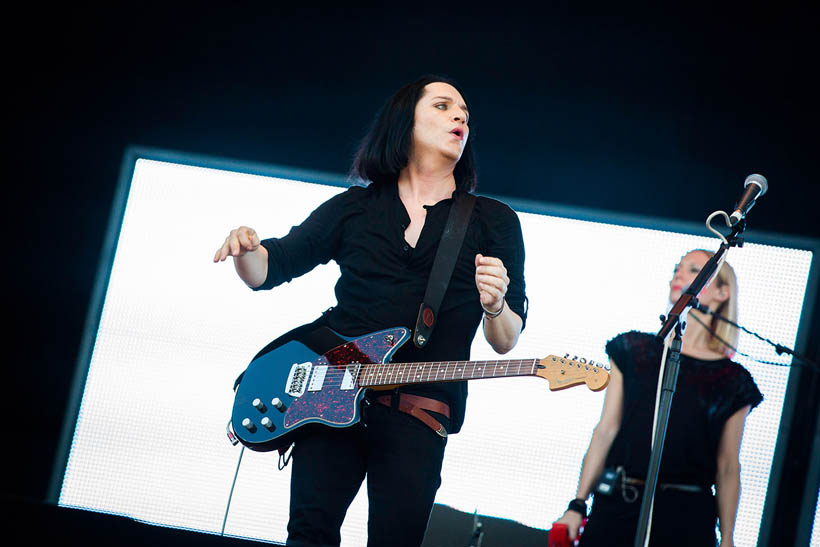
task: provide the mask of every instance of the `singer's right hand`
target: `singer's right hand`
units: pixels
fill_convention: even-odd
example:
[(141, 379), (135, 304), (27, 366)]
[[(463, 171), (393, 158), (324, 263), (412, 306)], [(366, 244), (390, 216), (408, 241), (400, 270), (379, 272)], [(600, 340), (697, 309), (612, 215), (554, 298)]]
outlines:
[(260, 245), (260, 240), (256, 232), (250, 227), (242, 226), (231, 231), (220, 248), (216, 252), (213, 261), (215, 263), (226, 260), (228, 256), (236, 257), (240, 257), (249, 252), (256, 251)]
[(562, 517), (555, 522), (567, 525), (568, 536), (572, 540), (576, 539), (582, 522), (582, 518), (581, 514), (575, 511), (567, 510)]

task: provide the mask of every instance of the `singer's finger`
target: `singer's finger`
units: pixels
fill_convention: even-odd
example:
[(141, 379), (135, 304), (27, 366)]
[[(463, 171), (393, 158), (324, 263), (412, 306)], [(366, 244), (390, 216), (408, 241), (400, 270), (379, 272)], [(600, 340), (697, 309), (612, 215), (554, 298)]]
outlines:
[(230, 252), (231, 256), (239, 256), (240, 252), (240, 246), (238, 238), (235, 234), (230, 239), (229, 245), (230, 247)]
[(503, 268), (503, 263), (500, 259), (495, 257), (481, 256), (480, 263), (481, 265), (494, 266), (502, 266)]
[(509, 279), (507, 276), (507, 271), (505, 267), (501, 266), (479, 266), (476, 270), (476, 275), (489, 275), (497, 277), (504, 279), (509, 283)]
[(215, 262), (222, 261), (226, 259), (228, 251), (228, 244), (227, 240), (217, 251), (215, 258)]
[(503, 279), (498, 277), (487, 275), (479, 275), (475, 277), (479, 283), (488, 286), (490, 286), (502, 292), (502, 294), (506, 292), (507, 285)]
[(494, 303), (500, 301), (504, 296), (502, 292), (496, 287), (482, 283), (480, 286), (480, 298), (484, 304), (489, 304)]
[(247, 230), (239, 230), (237, 236), (240, 246), (244, 250), (249, 250), (252, 246)]

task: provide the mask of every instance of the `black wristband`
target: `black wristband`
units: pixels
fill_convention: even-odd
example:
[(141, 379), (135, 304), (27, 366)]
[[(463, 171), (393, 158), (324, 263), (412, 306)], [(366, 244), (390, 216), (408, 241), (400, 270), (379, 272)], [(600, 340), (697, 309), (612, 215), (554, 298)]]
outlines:
[(577, 498), (569, 502), (567, 510), (570, 511), (574, 511), (580, 513), (583, 518), (587, 518), (587, 507), (586, 503), (583, 499)]

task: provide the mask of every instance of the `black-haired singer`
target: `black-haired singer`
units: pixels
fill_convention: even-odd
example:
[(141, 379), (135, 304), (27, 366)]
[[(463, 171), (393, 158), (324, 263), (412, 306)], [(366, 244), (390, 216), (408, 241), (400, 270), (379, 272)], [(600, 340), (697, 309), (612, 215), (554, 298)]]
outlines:
[[(335, 287), (337, 305), (312, 325), (326, 325), (346, 336), (357, 336), (400, 325), (413, 330), (438, 246), (455, 196), (475, 190), (476, 172), (470, 141), (469, 111), (463, 95), (449, 79), (428, 75), (399, 89), (379, 111), (353, 162), (352, 175), (370, 184), (352, 187), (324, 203), (282, 238), (260, 240), (255, 231), (245, 226), (232, 230), (213, 258), (216, 263), (232, 256), (238, 275), (252, 289), (269, 289), (335, 259), (342, 273)], [(397, 409), (399, 401), (414, 404), (450, 433), (458, 432), (463, 422), (467, 392), (466, 381), (401, 387), (393, 393), (392, 407), (372, 402), (358, 425), (343, 429), (324, 428), (296, 442), (293, 451), (288, 547), (340, 545), (340, 524), (366, 476), (369, 502), (368, 546), (420, 546), (440, 481), (446, 438), (419, 419)], [(478, 196), (454, 270), (440, 308), (435, 330), (423, 350), (406, 343), (393, 358), (394, 362), (468, 361), (471, 344), (480, 322), (487, 341), (500, 354), (512, 350), (526, 322), (523, 239), (517, 214), (502, 202)]]

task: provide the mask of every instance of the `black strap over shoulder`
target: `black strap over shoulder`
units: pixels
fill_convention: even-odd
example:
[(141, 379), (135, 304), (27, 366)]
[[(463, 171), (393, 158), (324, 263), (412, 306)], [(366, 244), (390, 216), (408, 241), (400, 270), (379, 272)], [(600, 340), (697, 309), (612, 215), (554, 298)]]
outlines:
[(424, 347), (429, 340), (433, 329), (436, 323), (438, 311), (449, 283), (463, 240), (474, 205), (476, 197), (472, 194), (458, 194), (454, 199), (432, 268), (425, 295), (418, 314), (413, 340), (414, 344), (420, 348)]

